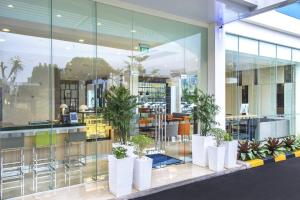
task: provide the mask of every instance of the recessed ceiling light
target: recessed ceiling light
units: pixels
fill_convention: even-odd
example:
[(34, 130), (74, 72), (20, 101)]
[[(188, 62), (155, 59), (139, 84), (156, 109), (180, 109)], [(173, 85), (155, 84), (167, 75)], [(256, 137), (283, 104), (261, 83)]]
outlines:
[(98, 21), (97, 26), (101, 26), (101, 22), (99, 22)]
[(84, 39), (79, 39), (78, 41), (82, 43), (84, 42)]
[(136, 30), (132, 29), (134, 30), (131, 30), (132, 33), (136, 33)]
[(6, 28), (3, 28), (2, 31), (5, 32), (10, 32), (10, 29)]
[(6, 6), (9, 8), (14, 8), (14, 5), (10, 4)]
[(56, 17), (61, 18), (62, 16), (63, 15), (57, 14)]
[(0, 42), (5, 42), (7, 40), (0, 38)]

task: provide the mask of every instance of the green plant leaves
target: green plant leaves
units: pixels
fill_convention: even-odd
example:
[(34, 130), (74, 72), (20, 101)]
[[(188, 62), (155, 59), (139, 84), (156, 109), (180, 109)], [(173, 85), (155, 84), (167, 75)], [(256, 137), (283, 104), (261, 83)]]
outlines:
[(130, 129), (130, 122), (134, 115), (134, 110), (138, 104), (136, 96), (131, 95), (129, 90), (127, 89), (123, 86), (113, 86), (108, 90), (104, 93), (105, 106), (99, 110), (102, 113), (105, 120), (110, 122), (115, 129), (116, 129), (120, 139), (121, 144), (126, 144), (127, 138), (128, 133)]
[(265, 145), (264, 145), (267, 150), (268, 148), (268, 154), (272, 156), (276, 156), (282, 153), (286, 150), (283, 146), (283, 142), (279, 141), (281, 140), (277, 138), (268, 138), (268, 140), (267, 140)]
[(233, 139), (233, 137), (231, 133), (225, 133), (224, 136), (224, 141), (232, 141)]
[(139, 134), (140, 135), (136, 135), (131, 138), (131, 142), (135, 145), (136, 150), (135, 154), (136, 152), (140, 158), (143, 154), (144, 149), (149, 146), (154, 143), (153, 139), (145, 135)]
[(241, 153), (240, 156), (241, 160), (245, 161), (247, 156), (247, 154), (245, 153)]
[(112, 148), (112, 152), (114, 156), (118, 159), (122, 159), (127, 157), (127, 149), (123, 148), (125, 147), (120, 146), (118, 147), (116, 147)]
[(281, 154), (288, 152), (293, 152), (299, 149), (300, 149), (300, 140), (295, 138), (294, 136), (289, 136), (281, 139), (279, 138), (269, 138), (265, 141), (260, 142), (258, 141), (248, 141), (250, 140), (243, 141), (239, 141), (238, 154), (239, 159), (244, 161), (253, 159), (258, 158), (262, 159), (271, 156), (275, 157)]
[(213, 126), (219, 124), (217, 123), (219, 122), (215, 121), (215, 117), (219, 111), (219, 106), (215, 104), (215, 99), (214, 95), (210, 95), (197, 88), (196, 87), (193, 93), (188, 93), (187, 89), (183, 91), (185, 101), (186, 101), (190, 104), (194, 104), (195, 106), (193, 110), (193, 119), (196, 121), (200, 120), (200, 125), (201, 135), (206, 136)]
[(218, 128), (215, 128), (211, 129), (211, 131), (212, 137), (213, 135), (216, 140), (217, 146), (220, 146), (221, 144), (224, 140), (224, 135), (227, 133), (222, 129)]

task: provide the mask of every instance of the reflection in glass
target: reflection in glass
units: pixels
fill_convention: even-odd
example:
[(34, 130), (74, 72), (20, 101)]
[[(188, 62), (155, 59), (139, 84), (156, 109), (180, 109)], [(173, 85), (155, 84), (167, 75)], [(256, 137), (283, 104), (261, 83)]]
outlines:
[[(0, 94), (0, 113), (1, 133), (5, 136), (16, 134), (26, 141), (22, 153), (14, 152), (14, 158), (24, 154), (24, 195), (107, 178), (107, 155), (111, 153), (112, 146), (115, 141), (113, 128), (110, 122), (104, 121), (100, 111), (105, 104), (103, 97), (108, 88), (114, 85), (124, 85), (132, 94), (137, 96), (140, 104), (130, 126), (131, 134), (146, 134), (155, 139), (156, 143), (146, 151), (150, 154), (161, 154), (166, 158), (170, 157), (178, 163), (189, 162), (191, 158), (190, 134), (193, 126), (189, 116), (192, 108), (183, 98), (184, 91), (193, 91), (196, 87), (206, 90), (207, 46), (207, 29), (171, 20), (132, 11), (92, 1), (76, 0), (16, 0), (13, 9), (7, 7), (8, 0), (0, 3), (0, 28), (8, 28), (11, 32), (0, 32), (0, 73), (1, 77)], [(158, 115), (164, 117), (164, 131), (163, 139), (154, 134), (157, 129)], [(23, 194), (13, 191), (5, 193), (5, 198)], [(43, 166), (36, 164), (40, 157), (48, 161)], [(40, 178), (40, 170), (47, 174), (45, 180)], [(165, 166), (167, 162), (161, 162), (158, 167)]]
[[(291, 51), (296, 52), (297, 50), (272, 44), (244, 38), (239, 36), (227, 36), (238, 38), (240, 47), (238, 51), (232, 51), (229, 47), (226, 51), (226, 126), (227, 130), (233, 133), (236, 138), (243, 139), (250, 139), (263, 140), (269, 137), (281, 137), (289, 135), (293, 135), (299, 131), (294, 121), (299, 119), (296, 107), (296, 97), (298, 92), (296, 79), (298, 67), (297, 63), (291, 61)], [(240, 113), (239, 109), (246, 101), (249, 105), (249, 114)], [(259, 57), (256, 53), (257, 48), (259, 49)], [(254, 50), (247, 52), (242, 49)]]

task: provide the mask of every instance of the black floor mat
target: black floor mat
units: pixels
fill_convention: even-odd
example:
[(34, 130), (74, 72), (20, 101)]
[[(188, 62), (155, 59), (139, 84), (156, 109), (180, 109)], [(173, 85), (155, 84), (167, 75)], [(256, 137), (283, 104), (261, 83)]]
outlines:
[(244, 170), (214, 178), (174, 188), (150, 195), (144, 197), (136, 198), (138, 200), (300, 200), (300, 158), (294, 158), (278, 163), (268, 164), (264, 166), (246, 170)]

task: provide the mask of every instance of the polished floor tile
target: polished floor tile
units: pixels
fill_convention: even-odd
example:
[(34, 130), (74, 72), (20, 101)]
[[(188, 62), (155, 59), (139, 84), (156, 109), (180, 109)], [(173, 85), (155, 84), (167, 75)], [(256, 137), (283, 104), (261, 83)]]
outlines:
[[(59, 200), (63, 200), (67, 199), (74, 200), (84, 200), (88, 199), (91, 200), (95, 199), (100, 200), (108, 199), (112, 199), (115, 197), (108, 191), (108, 185), (107, 181), (101, 181), (99, 182), (89, 183), (68, 187), (46, 192), (40, 193), (35, 194), (21, 198), (18, 198), (18, 200), (50, 200), (54, 199)], [(174, 183), (186, 180), (203, 176), (215, 173), (206, 168), (199, 167), (191, 164), (192, 163), (186, 163), (188, 164), (174, 165), (158, 169), (154, 169), (152, 175), (152, 188), (155, 188)], [(133, 193), (138, 192), (133, 189)]]

